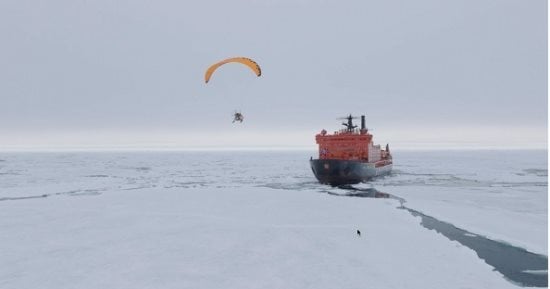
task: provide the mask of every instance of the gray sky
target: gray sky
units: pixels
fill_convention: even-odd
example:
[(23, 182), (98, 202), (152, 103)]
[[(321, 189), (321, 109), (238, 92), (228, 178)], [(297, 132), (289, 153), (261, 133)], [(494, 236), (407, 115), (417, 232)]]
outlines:
[[(324, 128), (330, 131), (340, 129), (337, 118), (349, 114), (367, 114), (367, 124), (372, 130), (376, 142), (397, 144), (403, 147), (427, 144), (446, 146), (476, 145), (487, 146), (547, 146), (547, 0), (471, 0), (449, 1), (432, 0), (338, 1), (295, 0), (173, 1), (77, 1), (8, 1), (0, 2), (0, 148), (27, 147), (114, 146), (204, 147), (221, 146), (314, 146), (314, 134)], [(204, 71), (212, 63), (232, 56), (245, 56), (255, 59), (262, 66), (263, 76), (257, 79), (246, 67), (235, 64), (225, 65), (216, 72), (208, 85), (203, 82)], [(246, 118), (243, 124), (231, 124), (231, 114), (240, 109)]]

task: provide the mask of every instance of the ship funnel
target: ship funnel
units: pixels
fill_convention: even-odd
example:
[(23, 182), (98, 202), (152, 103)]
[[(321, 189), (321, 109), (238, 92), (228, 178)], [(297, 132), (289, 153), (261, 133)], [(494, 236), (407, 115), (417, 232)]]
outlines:
[(365, 115), (361, 115), (361, 130), (365, 130), (366, 129), (365, 120)]

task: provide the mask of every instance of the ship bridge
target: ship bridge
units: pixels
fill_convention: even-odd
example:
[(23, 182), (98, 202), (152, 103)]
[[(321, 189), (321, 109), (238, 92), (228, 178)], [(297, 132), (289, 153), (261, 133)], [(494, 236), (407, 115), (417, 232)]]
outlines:
[(373, 145), (373, 135), (368, 133), (368, 130), (365, 125), (365, 116), (361, 115), (361, 127), (360, 129), (353, 125), (353, 116), (350, 115), (344, 119), (348, 121), (342, 124), (347, 128), (336, 131), (332, 134), (328, 134), (325, 129), (316, 135), (316, 142), (319, 147), (319, 159), (362, 160), (360, 161), (376, 162), (386, 157), (387, 151), (381, 150), (380, 145)]

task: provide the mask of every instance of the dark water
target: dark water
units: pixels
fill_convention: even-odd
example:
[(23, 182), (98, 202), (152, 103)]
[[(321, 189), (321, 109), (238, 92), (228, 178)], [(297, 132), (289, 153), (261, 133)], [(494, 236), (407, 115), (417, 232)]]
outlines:
[[(490, 265), (494, 267), (496, 271), (500, 272), (509, 280), (519, 285), (534, 287), (548, 287), (548, 277), (547, 273), (548, 265), (548, 260), (546, 256), (532, 253), (520, 248), (503, 243), (488, 239), (482, 236), (476, 235), (456, 227), (449, 223), (443, 222), (414, 210), (404, 207), (400, 207), (408, 211), (413, 215), (422, 218), (421, 224), (426, 228), (437, 231), (451, 240), (455, 240), (462, 244), (474, 250), (480, 258)], [(529, 273), (525, 271), (546, 271), (539, 273)]]
[(537, 287), (548, 287), (548, 261), (547, 256), (532, 253), (520, 248), (504, 243), (488, 239), (484, 237), (456, 227), (452, 224), (441, 221), (404, 206), (405, 200), (401, 198), (380, 192), (373, 188), (365, 189), (356, 188), (352, 186), (339, 187), (343, 189), (348, 193), (337, 195), (344, 196), (359, 197), (382, 198), (393, 198), (398, 200), (402, 203), (400, 208), (409, 211), (413, 216), (417, 216), (422, 219), (421, 224), (425, 228), (436, 231), (451, 240), (456, 241), (465, 246), (475, 251), (479, 257), (510, 281), (520, 286)]

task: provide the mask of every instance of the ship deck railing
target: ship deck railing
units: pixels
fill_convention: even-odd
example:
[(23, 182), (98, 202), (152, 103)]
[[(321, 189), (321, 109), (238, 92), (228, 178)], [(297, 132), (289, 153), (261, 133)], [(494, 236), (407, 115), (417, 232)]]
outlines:
[(361, 129), (356, 128), (352, 130), (351, 131), (347, 129), (342, 129), (334, 132), (334, 135), (349, 134), (359, 134), (361, 133)]

